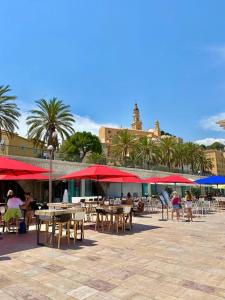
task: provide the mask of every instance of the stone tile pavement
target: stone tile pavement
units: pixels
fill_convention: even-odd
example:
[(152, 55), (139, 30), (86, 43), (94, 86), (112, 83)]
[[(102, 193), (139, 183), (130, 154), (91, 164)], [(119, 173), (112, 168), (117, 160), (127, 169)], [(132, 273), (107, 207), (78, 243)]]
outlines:
[(71, 242), (71, 247), (67, 250), (65, 242), (61, 250), (37, 246), (35, 232), (30, 232), (25, 235), (7, 234), (0, 241), (0, 300), (24, 299), (28, 300), (67, 299), (87, 300), (146, 299), (164, 299), (168, 300), (183, 299), (199, 299), (220, 300), (225, 299), (225, 211), (211, 215), (204, 216), (190, 223), (171, 221), (165, 222), (159, 221), (159, 215), (139, 217), (134, 218), (134, 230), (120, 235), (96, 232), (87, 228), (84, 242), (76, 242), (75, 246)]

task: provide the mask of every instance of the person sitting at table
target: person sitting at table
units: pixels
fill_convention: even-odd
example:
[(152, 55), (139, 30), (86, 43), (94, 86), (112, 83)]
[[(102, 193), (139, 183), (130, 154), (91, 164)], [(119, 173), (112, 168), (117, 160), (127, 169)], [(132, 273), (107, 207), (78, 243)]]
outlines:
[(24, 204), (22, 200), (20, 198), (16, 197), (13, 191), (11, 190), (9, 190), (7, 194), (8, 201), (7, 202), (7, 210), (3, 217), (3, 218), (7, 225), (8, 229), (9, 229), (10, 221), (13, 219), (17, 220), (16, 221), (16, 226), (18, 227), (19, 220), (22, 216), (20, 208)]
[(141, 198), (139, 198), (138, 203), (138, 212), (143, 213), (144, 211), (144, 203)]
[(33, 201), (34, 201), (32, 196), (30, 192), (26, 192), (25, 195), (25, 201), (23, 207), (23, 208), (25, 211), (25, 221), (27, 230), (29, 230), (29, 226), (30, 226), (32, 222), (32, 218), (34, 214), (32, 207)]
[(128, 192), (127, 195), (126, 199), (124, 204), (129, 205), (131, 205), (133, 208), (133, 200), (130, 192)]

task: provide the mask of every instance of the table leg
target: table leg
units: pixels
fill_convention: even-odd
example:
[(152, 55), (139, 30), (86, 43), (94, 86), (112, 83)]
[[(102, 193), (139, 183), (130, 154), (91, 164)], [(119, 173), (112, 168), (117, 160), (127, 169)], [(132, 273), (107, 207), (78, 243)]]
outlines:
[(44, 244), (40, 242), (40, 234), (41, 222), (39, 216), (36, 216), (36, 220), (37, 226), (36, 224), (37, 236), (37, 245), (42, 246), (44, 246)]
[(99, 212), (97, 212), (96, 215), (96, 219), (95, 230), (98, 230), (99, 222)]
[(130, 216), (130, 222), (131, 230), (133, 227), (132, 219), (133, 215), (133, 211), (131, 209)]
[(108, 214), (110, 215), (109, 228), (109, 230), (113, 229), (113, 224), (114, 226), (113, 221), (113, 213)]
[(55, 218), (53, 215), (52, 222), (52, 247), (54, 247), (55, 243)]

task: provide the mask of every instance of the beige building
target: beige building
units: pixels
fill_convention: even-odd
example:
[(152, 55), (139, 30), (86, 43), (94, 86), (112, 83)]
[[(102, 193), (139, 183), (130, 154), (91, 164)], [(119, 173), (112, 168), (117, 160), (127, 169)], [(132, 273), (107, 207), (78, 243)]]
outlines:
[(212, 162), (213, 166), (212, 171), (211, 169), (212, 174), (217, 175), (225, 176), (225, 152), (217, 150), (211, 149), (210, 150), (206, 150), (204, 151), (206, 158), (210, 159)]
[(13, 134), (12, 137), (7, 135), (5, 131), (3, 131), (2, 134), (2, 138), (0, 141), (0, 155), (13, 155), (18, 156), (33, 157), (38, 158), (43, 157), (43, 151), (41, 148), (35, 147), (34, 148), (33, 141), (29, 139), (27, 139), (22, 137), (17, 134)]
[(112, 144), (112, 140), (114, 136), (118, 134), (121, 131), (126, 129), (127, 130), (132, 134), (139, 138), (142, 137), (146, 136), (150, 138), (155, 138), (157, 139), (161, 137), (161, 133), (159, 123), (157, 120), (155, 123), (155, 125), (153, 129), (145, 130), (143, 130), (140, 115), (139, 109), (137, 104), (135, 104), (133, 112), (133, 119), (131, 124), (131, 128), (121, 128), (101, 127), (99, 130), (99, 138), (104, 147), (107, 156), (110, 156)]

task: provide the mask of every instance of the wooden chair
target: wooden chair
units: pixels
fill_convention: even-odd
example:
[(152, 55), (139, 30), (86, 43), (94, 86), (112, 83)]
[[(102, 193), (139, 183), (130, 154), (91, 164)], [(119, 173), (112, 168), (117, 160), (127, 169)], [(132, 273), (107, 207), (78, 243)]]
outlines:
[(2, 230), (3, 234), (5, 230), (5, 222), (3, 218), (3, 216), (6, 210), (5, 206), (0, 206), (0, 229), (2, 226)]
[(57, 216), (56, 221), (58, 232), (56, 235), (58, 239), (58, 248), (60, 248), (61, 238), (63, 238), (63, 230), (65, 227), (66, 231), (66, 236), (68, 244), (69, 247), (70, 243), (70, 232), (71, 218), (71, 214), (62, 214), (64, 215)]
[[(5, 209), (5, 215), (11, 211), (10, 213), (12, 215), (10, 219), (6, 220), (8, 221), (3, 220), (4, 224), (4, 225), (7, 229), (8, 232), (16, 232), (16, 234), (18, 233), (19, 229), (19, 225), (21, 217), (20, 209), (8, 208), (9, 209)], [(12, 210), (13, 210), (15, 211), (12, 212)]]
[(39, 216), (39, 218), (42, 226), (42, 223), (45, 227), (44, 236), (45, 234), (45, 243), (48, 244), (49, 244), (49, 240), (51, 235), (49, 231), (49, 230), (52, 225), (52, 219), (51, 217), (43, 216)]
[(125, 206), (123, 209), (123, 229), (126, 230), (127, 224), (130, 231), (132, 227), (131, 220), (131, 206)]
[(77, 211), (73, 216), (71, 220), (73, 222), (74, 238), (74, 245), (77, 238), (79, 228), (80, 230), (80, 236), (81, 240), (84, 239), (84, 225), (85, 215), (85, 211)]
[[(119, 228), (121, 227), (123, 231), (124, 229), (124, 211), (123, 207), (119, 207), (119, 209), (118, 207), (114, 213), (113, 211), (114, 219), (114, 226), (116, 230), (117, 234), (119, 232)], [(111, 222), (110, 225), (109, 229), (111, 229)]]
[(101, 230), (104, 231), (105, 226), (107, 226), (109, 224), (108, 213), (103, 209), (96, 208), (96, 212), (97, 214), (96, 219), (95, 230), (98, 230), (101, 226)]

